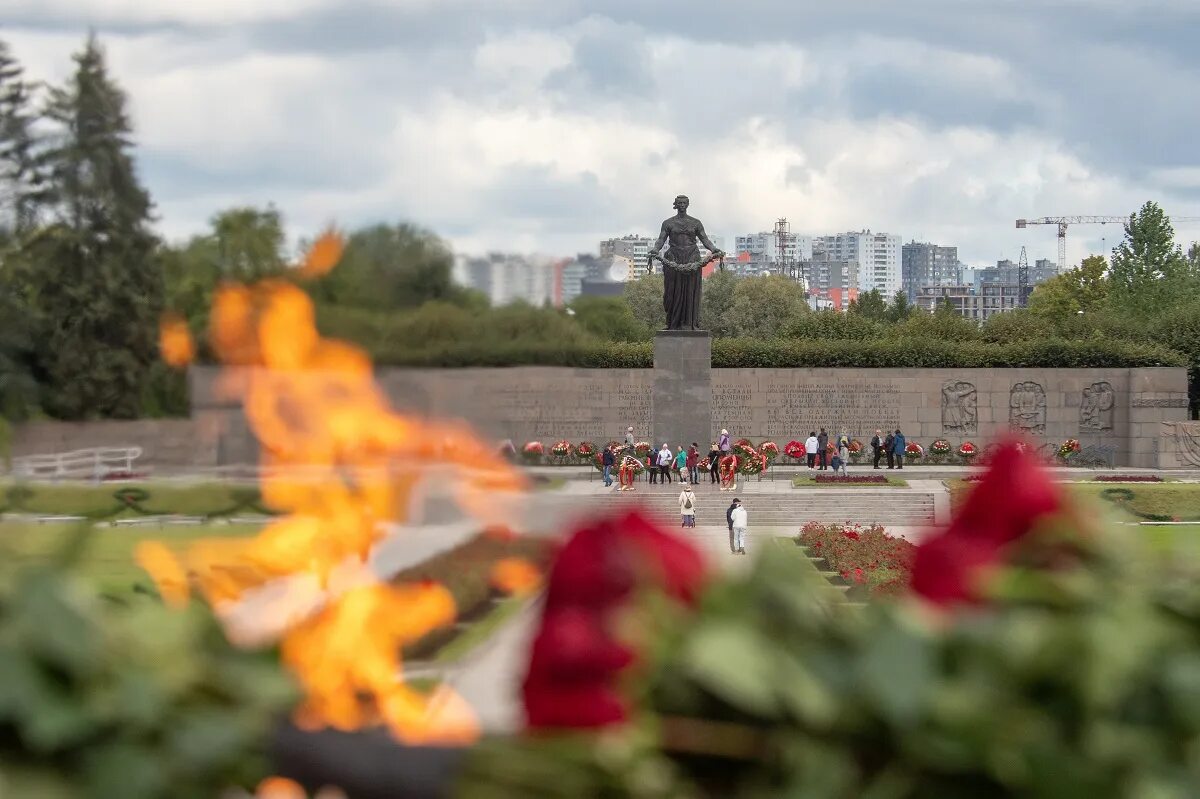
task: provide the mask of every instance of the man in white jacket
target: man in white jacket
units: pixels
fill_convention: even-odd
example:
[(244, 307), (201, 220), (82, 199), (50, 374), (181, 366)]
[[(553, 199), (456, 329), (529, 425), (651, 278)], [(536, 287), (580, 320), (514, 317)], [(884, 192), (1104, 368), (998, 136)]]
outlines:
[(668, 485), (671, 481), (671, 474), (674, 457), (667, 443), (664, 443), (658, 454), (657, 461), (660, 472), (660, 478)]
[(733, 509), (731, 513), (731, 518), (733, 526), (734, 544), (734, 550), (735, 554), (746, 554), (746, 537), (748, 516), (744, 505), (740, 504), (739, 500), (735, 499), (734, 502), (738, 504)]

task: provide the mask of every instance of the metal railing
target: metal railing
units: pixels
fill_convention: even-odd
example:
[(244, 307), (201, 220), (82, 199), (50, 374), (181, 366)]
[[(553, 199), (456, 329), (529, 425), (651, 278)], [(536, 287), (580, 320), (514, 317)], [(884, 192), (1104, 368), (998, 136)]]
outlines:
[(11, 464), (11, 474), (18, 478), (34, 480), (82, 479), (101, 480), (111, 475), (133, 473), (134, 462), (143, 455), (142, 447), (126, 447), (102, 447), (83, 449), (60, 453), (13, 457)]

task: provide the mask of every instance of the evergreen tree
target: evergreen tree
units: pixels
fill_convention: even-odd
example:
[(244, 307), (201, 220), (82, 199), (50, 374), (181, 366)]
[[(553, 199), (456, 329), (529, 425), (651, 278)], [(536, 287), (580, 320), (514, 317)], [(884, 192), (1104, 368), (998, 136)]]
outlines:
[(6, 43), (0, 40), (0, 230), (22, 232), (29, 230), (36, 221), (37, 196), (40, 188), (40, 180), (35, 161), (35, 140), (32, 130), (34, 118), (30, 84), (25, 81), (23, 68), (11, 54)]
[(46, 385), (45, 408), (64, 419), (103, 416), (126, 418), (139, 416), (143, 384), (156, 358), (157, 323), (162, 303), (163, 285), (156, 252), (156, 241), (149, 229), (151, 205), (149, 195), (137, 179), (131, 154), (130, 123), (126, 113), (124, 95), (108, 75), (103, 53), (95, 38), (90, 36), (83, 50), (74, 57), (78, 68), (65, 85), (52, 90), (46, 114), (60, 128), (44, 155), (55, 221), (29, 242), (33, 298), (45, 326), (39, 340), (39, 361)]
[(887, 307), (886, 316), (887, 321), (897, 323), (904, 321), (911, 315), (913, 309), (908, 300), (906, 292), (902, 290), (898, 290), (894, 296), (892, 301)]
[(849, 304), (848, 313), (880, 322), (887, 320), (886, 303), (881, 293), (877, 288), (859, 294), (856, 300)]
[(1125, 239), (1114, 249), (1110, 273), (1110, 295), (1118, 309), (1149, 311), (1160, 310), (1183, 299), (1196, 288), (1196, 274), (1174, 239), (1174, 231), (1169, 219), (1155, 202), (1147, 202), (1139, 212), (1134, 212), (1125, 226)]

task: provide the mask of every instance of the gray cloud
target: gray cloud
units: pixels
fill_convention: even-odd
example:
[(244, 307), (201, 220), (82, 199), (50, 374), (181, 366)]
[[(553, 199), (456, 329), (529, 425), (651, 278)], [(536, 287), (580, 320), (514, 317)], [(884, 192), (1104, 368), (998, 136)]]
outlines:
[(180, 6), (124, 0), (10, 0), (5, 36), (40, 78), (61, 76), (88, 23), (95, 23), (135, 109), (142, 172), (161, 206), (165, 230), (196, 230), (221, 204), (274, 198), (298, 233), (335, 215), (347, 224), (406, 216), (433, 226), (466, 248), (528, 246), (556, 252), (588, 249), (596, 237), (646, 227), (664, 214), (659, 199), (684, 184), (705, 198), (707, 224), (717, 234), (766, 225), (784, 213), (812, 231), (869, 226), (910, 235), (941, 235), (978, 261), (1003, 255), (1019, 241), (1010, 220), (1021, 214), (1123, 213), (1154, 197), (1176, 214), (1200, 215), (1200, 160), (1193, 143), (1200, 119), (1200, 57), (1192, 43), (1200, 16), (1195, 0), (867, 0), (851, 4), (788, 4), (775, 0), (605, 0), (397, 0), (195, 1)]

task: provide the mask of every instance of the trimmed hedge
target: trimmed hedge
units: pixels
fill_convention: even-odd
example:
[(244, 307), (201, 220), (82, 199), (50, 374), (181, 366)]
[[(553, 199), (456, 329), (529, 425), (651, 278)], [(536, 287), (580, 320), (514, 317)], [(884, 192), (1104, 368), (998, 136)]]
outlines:
[[(715, 339), (712, 344), (712, 367), (719, 368), (1118, 368), (1189, 365), (1186, 356), (1156, 345), (1097, 340), (1074, 341), (1051, 339), (1003, 344), (920, 339), (895, 339), (872, 341)], [(654, 364), (652, 343), (528, 343), (517, 341), (482, 346), (474, 341), (416, 348), (389, 341), (371, 353), (379, 365), (418, 367), (499, 367), (523, 365), (564, 366), (586, 368), (650, 368)]]

